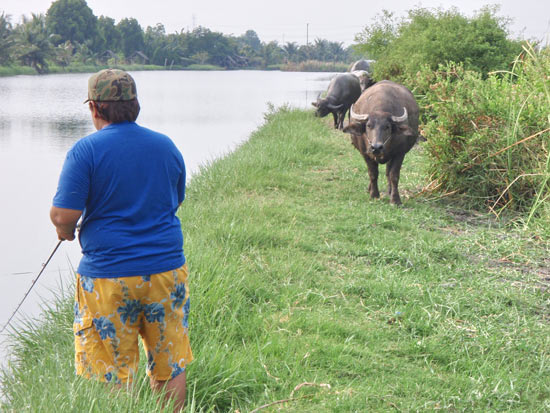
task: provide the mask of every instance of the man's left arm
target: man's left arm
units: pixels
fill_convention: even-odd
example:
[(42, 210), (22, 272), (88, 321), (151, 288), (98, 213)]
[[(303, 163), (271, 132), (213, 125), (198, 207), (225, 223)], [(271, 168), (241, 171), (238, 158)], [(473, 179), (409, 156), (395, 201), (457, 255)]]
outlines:
[(52, 206), (50, 213), (50, 218), (56, 229), (58, 236), (58, 240), (66, 240), (71, 241), (75, 239), (75, 231), (77, 223), (82, 214), (82, 211), (78, 210), (63, 208)]

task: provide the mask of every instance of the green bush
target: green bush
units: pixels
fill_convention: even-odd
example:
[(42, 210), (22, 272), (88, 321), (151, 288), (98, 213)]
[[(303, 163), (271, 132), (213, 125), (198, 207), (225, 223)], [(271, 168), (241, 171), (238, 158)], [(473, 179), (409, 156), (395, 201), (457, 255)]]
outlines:
[(513, 71), (492, 73), (484, 80), (479, 72), (465, 69), (463, 64), (448, 64), (433, 72), (427, 66), (415, 76), (420, 89), (427, 90), (426, 95), (420, 100), (425, 111), (424, 133), (428, 140), (426, 147), (430, 158), (431, 187), (447, 193), (456, 192), (466, 194), (478, 205), (485, 205), (498, 215), (506, 210), (528, 213), (528, 219), (548, 209), (543, 205), (550, 195), (550, 83), (550, 57), (548, 53), (536, 52), (527, 46), (524, 53), (516, 61)]
[(367, 27), (355, 39), (360, 43), (354, 48), (377, 61), (373, 71), (375, 79), (390, 79), (404, 83), (415, 74), (420, 66), (427, 65), (433, 70), (437, 69), (439, 64), (450, 62), (462, 62), (466, 69), (478, 71), (484, 75), (490, 71), (510, 68), (514, 59), (521, 51), (520, 41), (509, 40), (507, 28), (509, 20), (496, 15), (497, 7), (484, 7), (472, 18), (465, 17), (455, 7), (449, 10), (418, 8), (409, 11), (406, 19), (396, 23), (391, 13), (386, 12), (375, 21), (373, 25)]

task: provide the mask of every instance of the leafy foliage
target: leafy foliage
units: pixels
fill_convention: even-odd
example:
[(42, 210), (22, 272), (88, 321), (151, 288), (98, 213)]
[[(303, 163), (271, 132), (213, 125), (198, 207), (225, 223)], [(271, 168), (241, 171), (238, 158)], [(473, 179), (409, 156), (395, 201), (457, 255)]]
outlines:
[(378, 79), (391, 79), (404, 82), (413, 76), (422, 65), (427, 65), (431, 70), (436, 70), (439, 64), (450, 62), (462, 63), (466, 69), (478, 71), (484, 75), (490, 71), (510, 68), (514, 59), (521, 51), (521, 42), (508, 39), (507, 25), (510, 20), (497, 16), (497, 7), (484, 7), (471, 18), (462, 15), (455, 7), (448, 10), (419, 8), (409, 10), (407, 18), (397, 22), (391, 13), (386, 12), (375, 21), (373, 25), (367, 27), (355, 39), (360, 43), (355, 47), (377, 61), (374, 70), (374, 76)]
[(46, 23), (49, 33), (59, 35), (59, 40), (55, 45), (68, 41), (74, 44), (81, 43), (97, 38), (97, 18), (87, 4), (85, 0), (56, 0), (51, 5), (46, 14)]
[(424, 131), (428, 139), (427, 148), (431, 160), (429, 170), (433, 179), (432, 186), (446, 192), (457, 192), (466, 194), (479, 203), (483, 203), (498, 215), (504, 210), (526, 211), (533, 215), (542, 202), (550, 198), (550, 116), (550, 89), (546, 81), (550, 76), (550, 54), (527, 48), (516, 62), (512, 72), (490, 74), (485, 80), (478, 71), (465, 69), (464, 65), (448, 64), (433, 72), (427, 65), (417, 76), (417, 84), (428, 84), (424, 103), (429, 110)]
[(0, 16), (0, 65), (3, 65), (9, 63), (11, 59), (11, 49), (13, 45), (12, 31), (13, 29), (10, 20), (10, 16), (3, 13)]
[(98, 37), (96, 42), (98, 50), (104, 51), (108, 50), (112, 50), (116, 51), (121, 49), (121, 32), (117, 28), (114, 19), (109, 17), (104, 16), (100, 16), (97, 21)]
[(16, 27), (14, 34), (14, 44), (15, 56), (18, 61), (24, 65), (33, 67), (39, 73), (45, 73), (48, 68), (48, 59), (53, 56), (53, 49), (48, 37), (46, 26), (46, 20), (43, 14), (33, 14), (31, 19), (24, 17), (22, 23)]
[(134, 52), (144, 50), (144, 38), (143, 31), (138, 21), (134, 18), (125, 18), (120, 21), (116, 26), (120, 34), (121, 38), (121, 49), (126, 57), (130, 57)]

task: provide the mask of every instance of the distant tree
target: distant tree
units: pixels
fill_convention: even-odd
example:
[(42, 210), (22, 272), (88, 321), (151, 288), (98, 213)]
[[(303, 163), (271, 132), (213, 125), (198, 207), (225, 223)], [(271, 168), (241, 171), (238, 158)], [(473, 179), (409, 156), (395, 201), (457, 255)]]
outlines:
[(306, 45), (303, 45), (299, 47), (299, 52), (298, 50), (299, 57), (299, 61), (306, 61), (314, 58), (313, 48), (314, 47), (310, 44)]
[(75, 54), (74, 59), (79, 62), (85, 64), (94, 64), (97, 60), (98, 54), (93, 51), (92, 45), (92, 41), (81, 44), (77, 45)]
[(167, 35), (164, 39), (163, 45), (156, 48), (153, 53), (152, 60), (159, 65), (180, 65), (185, 66), (193, 62), (191, 58), (185, 56), (190, 56), (187, 52), (188, 34), (184, 33), (176, 33)]
[(328, 56), (329, 52), (328, 47), (328, 41), (324, 39), (316, 38), (314, 42), (312, 53), (312, 58), (316, 60), (323, 61), (324, 61), (328, 60)]
[(365, 27), (362, 32), (356, 35), (355, 40), (357, 44), (353, 46), (357, 54), (363, 56), (368, 56), (372, 59), (378, 59), (384, 54), (388, 52), (389, 45), (397, 38), (398, 24), (393, 13), (383, 9), (382, 14), (377, 15), (371, 25)]
[(299, 58), (299, 48), (296, 42), (287, 42), (282, 48), (284, 52), (287, 61), (292, 62), (297, 62)]
[(263, 50), (262, 56), (264, 60), (264, 65), (266, 66), (275, 65), (283, 63), (284, 59), (284, 51), (279, 45), (277, 41), (272, 41), (264, 45)]
[(261, 41), (258, 36), (256, 32), (253, 30), (247, 30), (244, 35), (241, 36), (241, 38), (245, 44), (249, 46), (254, 52), (258, 53), (261, 51), (262, 45)]
[(205, 64), (210, 60), (210, 56), (208, 52), (206, 51), (200, 51), (191, 56), (191, 58), (195, 61), (200, 64)]
[(13, 29), (10, 20), (10, 16), (3, 13), (0, 16), (0, 65), (5, 65), (11, 61), (11, 55), (13, 43), (13, 38), (12, 34)]
[(116, 26), (121, 35), (121, 47), (122, 51), (126, 57), (131, 56), (134, 52), (139, 51), (143, 51), (145, 46), (144, 41), (144, 34), (142, 29), (138, 22), (135, 18), (125, 18), (119, 22)]
[(238, 67), (245, 64), (245, 60), (238, 54), (238, 44), (235, 39), (225, 36), (221, 33), (212, 31), (203, 27), (199, 27), (186, 35), (186, 56), (205, 56), (200, 52), (205, 52), (209, 55), (207, 63), (219, 66), (230, 68)]
[(345, 62), (349, 60), (349, 56), (346, 50), (343, 46), (343, 43), (339, 42), (333, 42), (329, 41), (327, 46), (329, 59), (334, 62)]
[(59, 45), (55, 47), (54, 52), (54, 59), (57, 64), (63, 67), (67, 66), (72, 62), (75, 47), (70, 41), (66, 41), (66, 42)]
[(53, 48), (50, 42), (46, 26), (46, 20), (44, 14), (32, 14), (32, 18), (23, 17), (23, 22), (16, 27), (14, 35), (14, 42), (15, 57), (21, 64), (33, 67), (39, 73), (45, 73), (48, 69), (48, 65), (47, 61), (53, 56)]
[(97, 50), (102, 51), (110, 50), (114, 52), (121, 51), (121, 33), (117, 28), (115, 24), (115, 19), (101, 15), (98, 19), (97, 24), (98, 39), (97, 37)]
[(164, 25), (159, 23), (153, 27), (149, 26), (146, 28), (144, 36), (144, 53), (151, 59), (151, 63), (159, 65), (168, 64), (167, 48), (168, 42)]
[(97, 18), (87, 4), (85, 0), (56, 0), (51, 5), (46, 14), (46, 23), (49, 33), (51, 33), (59, 35), (59, 43), (63, 43), (69, 40), (72, 44), (79, 43), (83, 43), (88, 40), (97, 38)]

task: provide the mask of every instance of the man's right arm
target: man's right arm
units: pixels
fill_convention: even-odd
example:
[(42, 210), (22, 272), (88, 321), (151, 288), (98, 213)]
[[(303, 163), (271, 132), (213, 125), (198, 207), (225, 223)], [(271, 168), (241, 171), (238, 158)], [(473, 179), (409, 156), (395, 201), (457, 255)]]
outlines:
[(79, 219), (82, 214), (82, 211), (57, 207), (53, 206), (50, 211), (50, 218), (56, 229), (58, 236), (58, 240), (66, 240), (71, 241), (75, 239), (75, 231), (77, 223)]

